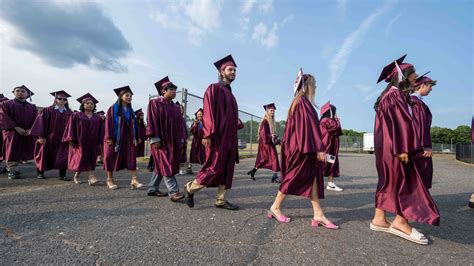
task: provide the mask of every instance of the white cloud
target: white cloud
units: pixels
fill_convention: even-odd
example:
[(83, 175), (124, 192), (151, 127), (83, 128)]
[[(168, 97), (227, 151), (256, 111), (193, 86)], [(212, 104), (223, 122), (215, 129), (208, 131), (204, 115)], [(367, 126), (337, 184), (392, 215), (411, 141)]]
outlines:
[(160, 4), (160, 9), (152, 11), (149, 17), (159, 24), (162, 28), (176, 30), (186, 32), (188, 37), (189, 42), (195, 45), (200, 45), (207, 35), (218, 29), (220, 24), (220, 14), (222, 10), (222, 0), (182, 0), (178, 1), (167, 1)]
[(339, 17), (344, 17), (346, 13), (347, 7), (347, 0), (337, 0), (337, 12)]
[(258, 1), (254, 0), (245, 0), (243, 4), (242, 5), (241, 10), (243, 14), (250, 14), (254, 7), (256, 7), (261, 12), (266, 14), (272, 12), (274, 8), (273, 5), (273, 0), (260, 0)]
[(283, 19), (280, 23), (273, 22), (271, 29), (267, 25), (262, 22), (258, 23), (254, 28), (252, 36), (252, 39), (260, 43), (264, 48), (270, 49), (274, 47), (278, 44), (279, 38), (278, 33), (278, 29), (293, 20), (294, 16), (290, 15)]
[(401, 14), (399, 14), (393, 18), (387, 25), (385, 29), (385, 33), (387, 37), (391, 32), (392, 28), (395, 23), (401, 16)]
[(253, 7), (256, 2), (256, 0), (245, 0), (243, 4), (241, 9), (242, 11), (242, 13), (246, 14), (250, 13), (253, 8)]
[(370, 28), (378, 18), (394, 5), (398, 1), (387, 1), (384, 6), (376, 10), (370, 15), (365, 19), (362, 22), (357, 29), (352, 32), (344, 39), (343, 43), (338, 51), (332, 59), (329, 66), (330, 74), (329, 84), (326, 90), (327, 91), (331, 90), (334, 86), (345, 69), (347, 64), (348, 58), (356, 46), (360, 44), (363, 40), (366, 34)]
[(267, 26), (261, 22), (255, 26), (254, 31), (252, 37), (254, 40), (258, 40), (265, 37), (267, 33)]

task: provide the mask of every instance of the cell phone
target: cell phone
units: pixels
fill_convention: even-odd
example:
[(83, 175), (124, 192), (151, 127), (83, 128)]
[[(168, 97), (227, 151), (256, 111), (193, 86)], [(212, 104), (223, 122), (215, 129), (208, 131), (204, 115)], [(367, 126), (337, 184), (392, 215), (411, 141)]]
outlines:
[(334, 155), (326, 154), (326, 161), (329, 163), (333, 163), (331, 164), (335, 163), (336, 157)]

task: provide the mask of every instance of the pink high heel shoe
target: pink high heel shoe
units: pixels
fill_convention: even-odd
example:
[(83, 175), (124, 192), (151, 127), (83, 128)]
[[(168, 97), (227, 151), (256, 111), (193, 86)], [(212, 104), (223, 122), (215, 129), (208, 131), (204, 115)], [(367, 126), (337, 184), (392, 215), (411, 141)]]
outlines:
[(340, 227), (331, 222), (327, 223), (326, 224), (321, 221), (316, 220), (312, 219), (311, 222), (311, 226), (314, 227), (318, 227), (320, 225), (328, 229), (336, 230)]
[(282, 214), (278, 216), (275, 214), (270, 210), (268, 210), (266, 215), (268, 219), (270, 219), (274, 218), (280, 223), (288, 223), (292, 220), (290, 218)]

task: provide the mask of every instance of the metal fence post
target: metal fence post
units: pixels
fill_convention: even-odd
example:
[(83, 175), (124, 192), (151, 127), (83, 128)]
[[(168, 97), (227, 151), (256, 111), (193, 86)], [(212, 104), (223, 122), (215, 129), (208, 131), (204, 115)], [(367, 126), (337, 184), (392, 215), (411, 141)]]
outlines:
[(187, 107), (187, 103), (188, 101), (187, 98), (188, 90), (185, 88), (183, 88), (182, 91), (182, 100), (184, 112), (183, 115), (186, 122)]
[(252, 149), (253, 141), (253, 115), (251, 115), (250, 131), (250, 155), (253, 155)]

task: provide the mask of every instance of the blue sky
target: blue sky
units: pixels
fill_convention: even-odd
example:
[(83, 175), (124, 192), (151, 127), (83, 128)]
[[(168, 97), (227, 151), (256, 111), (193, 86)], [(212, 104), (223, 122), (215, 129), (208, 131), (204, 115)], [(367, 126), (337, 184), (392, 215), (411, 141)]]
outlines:
[(178, 87), (188, 88), (194, 94), (202, 95), (208, 84), (216, 81), (216, 71), (211, 63), (230, 53), (234, 56), (238, 66), (237, 79), (233, 86), (240, 109), (259, 115), (263, 113), (262, 105), (272, 102), (277, 104), (277, 120), (285, 119), (292, 96), (292, 85), (299, 67), (316, 77), (318, 89), (315, 101), (320, 105), (329, 100), (336, 106), (344, 128), (372, 132), (374, 118), (373, 103), (386, 84), (375, 84), (382, 67), (407, 52), (406, 62), (414, 64), (419, 75), (431, 69), (431, 77), (439, 81), (431, 95), (425, 98), (433, 113), (433, 125), (453, 128), (462, 124), (469, 125), (473, 111), (473, 2), (468, 0), (444, 1), (372, 1), (366, 0), (350, 1), (270, 0), (222, 1), (218, 0), (134, 1), (113, 0), (107, 1), (26, 1), (2, 0), (0, 15), (1, 62), (0, 67), (0, 90), (8, 96), (14, 86), (25, 84), (38, 94), (33, 99), (38, 106), (50, 105), (53, 98), (46, 93), (64, 88), (76, 98), (89, 90), (100, 99), (99, 109), (106, 109), (116, 100), (111, 89), (129, 84), (135, 92), (134, 108), (146, 108), (148, 95), (156, 93), (153, 84), (167, 74)]

